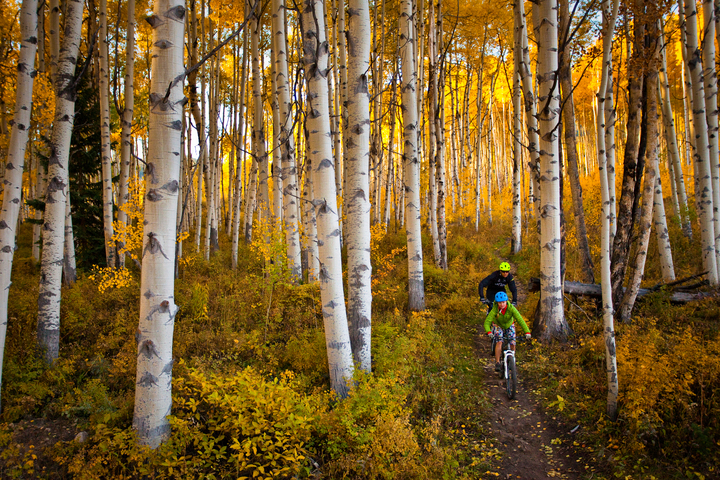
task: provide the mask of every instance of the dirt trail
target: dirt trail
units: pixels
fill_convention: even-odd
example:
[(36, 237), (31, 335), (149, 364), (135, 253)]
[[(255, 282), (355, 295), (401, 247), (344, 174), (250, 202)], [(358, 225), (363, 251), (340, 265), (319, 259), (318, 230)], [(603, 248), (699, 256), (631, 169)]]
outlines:
[(571, 427), (563, 427), (547, 416), (542, 407), (533, 398), (531, 391), (522, 379), (522, 364), (518, 363), (520, 382), (515, 400), (509, 400), (505, 391), (505, 383), (494, 370), (494, 360), (488, 355), (489, 349), (486, 341), (480, 348), (484, 355), (480, 360), (486, 362), (485, 371), (486, 378), (485, 382), (490, 400), (493, 406), (489, 416), (489, 424), (495, 437), (499, 443), (498, 448), (503, 454), (503, 459), (495, 471), (500, 479), (540, 480), (550, 478), (573, 480), (578, 478), (584, 463), (571, 447), (572, 441)]
[[(509, 400), (505, 390), (505, 382), (494, 369), (494, 358), (490, 356), (490, 344), (481, 333), (476, 344), (476, 350), (480, 361), (485, 363), (485, 384), (489, 399), (493, 406), (488, 418), (490, 427), (499, 444), (497, 448), (503, 453), (502, 459), (493, 472), (500, 479), (541, 480), (552, 478), (571, 480), (580, 479), (585, 467), (585, 462), (572, 446), (574, 439), (571, 431), (573, 427), (559, 424), (554, 417), (549, 416), (534, 397), (531, 386), (523, 380), (522, 362), (518, 359), (518, 374), (519, 386), (514, 400)], [(526, 301), (527, 291), (526, 284), (517, 278), (518, 299), (521, 304)], [(519, 350), (524, 347), (520, 343)]]

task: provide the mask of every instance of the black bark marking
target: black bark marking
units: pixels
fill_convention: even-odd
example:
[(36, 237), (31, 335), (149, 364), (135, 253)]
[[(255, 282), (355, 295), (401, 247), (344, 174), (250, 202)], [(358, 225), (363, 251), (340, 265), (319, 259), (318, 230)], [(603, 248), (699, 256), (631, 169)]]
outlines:
[(155, 15), (152, 15), (145, 18), (146, 22), (154, 29), (163, 24), (164, 23), (162, 19)]
[(157, 381), (157, 377), (156, 377), (149, 372), (145, 372), (141, 378), (137, 383), (139, 385), (143, 387), (157, 386), (158, 385)]
[(167, 260), (168, 258), (163, 251), (160, 243), (156, 236), (156, 234), (151, 231), (148, 235), (149, 240), (143, 252), (143, 259), (145, 254), (149, 250), (151, 254), (161, 253)]
[(152, 340), (149, 339), (144, 341), (141, 345), (139, 349), (138, 356), (143, 354), (146, 358), (150, 359), (154, 356), (159, 358), (160, 356), (157, 351), (155, 344)]
[(165, 197), (159, 192), (159, 189), (149, 189), (146, 195), (147, 200), (152, 202), (156, 202), (161, 200)]
[(182, 22), (184, 21), (185, 13), (186, 12), (185, 7), (181, 5), (178, 5), (168, 10), (165, 14), (165, 17), (175, 21)]

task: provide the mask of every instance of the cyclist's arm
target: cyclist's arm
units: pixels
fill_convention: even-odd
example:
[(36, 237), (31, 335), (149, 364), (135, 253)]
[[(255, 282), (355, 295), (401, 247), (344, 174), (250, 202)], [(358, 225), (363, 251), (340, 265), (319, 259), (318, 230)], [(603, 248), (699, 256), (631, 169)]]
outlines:
[(479, 285), (478, 289), (480, 298), (484, 297), (483, 293), (485, 289), (489, 286), (491, 280), (492, 274), (487, 276), (479, 283)]
[(517, 302), (518, 298), (516, 284), (513, 277), (508, 283), (509, 288), (512, 295), (512, 301), (513, 303)]
[(490, 332), (491, 332), (491, 325), (495, 320), (497, 306), (495, 304), (489, 314), (487, 315), (484, 323), (484, 327), (486, 334)]
[(515, 320), (521, 327), (525, 333), (530, 333), (530, 330), (522, 316), (517, 309), (514, 309), (513, 316)]

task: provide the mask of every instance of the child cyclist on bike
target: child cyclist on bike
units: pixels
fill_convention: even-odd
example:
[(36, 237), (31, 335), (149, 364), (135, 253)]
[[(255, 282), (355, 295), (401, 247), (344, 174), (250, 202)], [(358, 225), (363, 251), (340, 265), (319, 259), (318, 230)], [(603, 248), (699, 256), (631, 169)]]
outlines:
[(501, 369), (500, 358), (502, 350), (502, 341), (505, 331), (511, 347), (514, 352), (516, 346), (515, 321), (519, 324), (525, 333), (525, 338), (530, 340), (531, 336), (530, 330), (519, 312), (514, 305), (508, 303), (508, 295), (503, 291), (495, 294), (495, 302), (490, 312), (487, 316), (484, 322), (485, 332), (489, 339), (495, 338), (496, 344), (494, 353), (495, 357), (495, 370), (499, 372)]

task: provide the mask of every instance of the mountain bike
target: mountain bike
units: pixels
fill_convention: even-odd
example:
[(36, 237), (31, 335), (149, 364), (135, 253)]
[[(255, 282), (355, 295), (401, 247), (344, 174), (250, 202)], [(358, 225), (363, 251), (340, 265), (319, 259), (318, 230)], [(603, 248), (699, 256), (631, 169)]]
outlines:
[[(514, 399), (517, 391), (517, 370), (515, 358), (515, 352), (510, 347), (510, 342), (505, 329), (503, 336), (503, 369), (500, 374), (502, 378), (506, 380), (506, 392), (510, 400)], [(497, 341), (493, 336), (492, 343), (492, 352), (494, 352)], [(516, 343), (520, 343), (520, 338), (516, 338)]]

